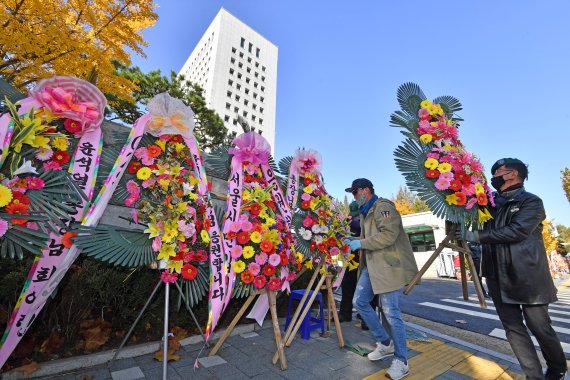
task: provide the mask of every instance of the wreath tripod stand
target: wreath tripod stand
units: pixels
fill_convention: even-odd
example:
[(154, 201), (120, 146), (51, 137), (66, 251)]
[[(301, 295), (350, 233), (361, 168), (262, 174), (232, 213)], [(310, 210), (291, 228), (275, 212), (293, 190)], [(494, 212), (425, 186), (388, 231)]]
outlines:
[[(134, 322), (125, 336), (122, 342), (109, 363), (110, 364), (116, 359), (134, 330), (139, 321), (163, 283), (165, 286), (165, 297), (164, 314), (163, 337), (162, 336), (163, 344), (163, 380), (167, 380), (168, 350), (168, 337), (169, 311), (170, 283), (165, 283), (160, 279)], [(184, 295), (183, 291), (178, 282), (174, 282), (183, 301), (202, 337), (207, 347), (209, 346), (202, 330), (189, 304), (187, 299)]]
[[(444, 248), (450, 248), (459, 252), (459, 258), (463, 296), (464, 300), (468, 300), (468, 291), (466, 271), (466, 261), (472, 275), (472, 279), (474, 283), (477, 296), (481, 307), (486, 309), (487, 305), (483, 293), (480, 281), (476, 271), (471, 252), (464, 241), (456, 239), (455, 234), (458, 229), (458, 224), (446, 222), (446, 229), (447, 233), (445, 237), (421, 269), (411, 281), (404, 291), (404, 294), (409, 294), (413, 288), (420, 280), (427, 270), (438, 257)], [(451, 242), (454, 239), (455, 243)]]

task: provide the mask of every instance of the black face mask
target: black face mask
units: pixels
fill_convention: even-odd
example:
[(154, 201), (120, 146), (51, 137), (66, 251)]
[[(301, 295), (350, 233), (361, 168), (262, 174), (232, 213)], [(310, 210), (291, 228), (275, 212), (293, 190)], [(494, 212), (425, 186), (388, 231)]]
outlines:
[(500, 191), (500, 188), (504, 185), (505, 181), (503, 177), (504, 176), (498, 176), (496, 177), (492, 177), (491, 180), (491, 185), (498, 191)]

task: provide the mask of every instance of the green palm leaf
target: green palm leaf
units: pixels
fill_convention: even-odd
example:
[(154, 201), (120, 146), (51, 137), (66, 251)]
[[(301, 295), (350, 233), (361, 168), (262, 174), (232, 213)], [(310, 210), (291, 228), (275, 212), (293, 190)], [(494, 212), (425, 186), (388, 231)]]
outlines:
[(151, 248), (152, 240), (141, 230), (129, 229), (107, 225), (100, 225), (95, 227), (80, 226), (73, 230), (79, 234), (73, 238), (74, 243), (81, 249), (83, 254), (113, 264), (133, 268), (147, 265), (156, 260), (156, 254)]
[(205, 165), (208, 170), (208, 174), (223, 179), (228, 179), (230, 175), (230, 169), (231, 157), (228, 152), (229, 147), (224, 145), (213, 148), (211, 152), (205, 157)]
[(459, 100), (452, 96), (439, 96), (432, 101), (435, 103), (439, 103), (443, 109), (446, 115), (451, 119), (455, 121), (463, 121), (463, 119), (457, 118), (453, 118), (455, 113), (462, 110), (462, 106)]
[(293, 156), (286, 156), (280, 160), (278, 164), (279, 172), (281, 174), (284, 176), (288, 176), (290, 172), (290, 167), (293, 160)]
[[(49, 236), (45, 231), (39, 230), (33, 230), (23, 226), (17, 225), (12, 225), (0, 240), (0, 257), (5, 258), (13, 258), (23, 259), (24, 251), (27, 251), (34, 255), (41, 255), (42, 251), (47, 245)], [(47, 217), (43, 215), (26, 215), (26, 219), (30, 221), (46, 221)], [(10, 221), (15, 216), (8, 214), (0, 214), (0, 217), (5, 220)]]
[(427, 99), (420, 87), (416, 84), (411, 82), (407, 82), (399, 86), (397, 93), (397, 98), (400, 106), (402, 110), (413, 116), (417, 115), (421, 101)]

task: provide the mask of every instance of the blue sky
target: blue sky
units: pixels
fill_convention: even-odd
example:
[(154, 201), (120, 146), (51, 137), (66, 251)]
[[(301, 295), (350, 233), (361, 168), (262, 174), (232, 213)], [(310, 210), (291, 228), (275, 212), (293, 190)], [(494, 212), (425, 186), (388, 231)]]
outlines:
[(489, 169), (499, 157), (516, 157), (529, 164), (529, 178), (525, 188), (543, 198), (548, 216), (558, 224), (570, 225), (570, 206), (561, 187), (560, 171), (570, 166), (570, 23), (567, 18), (570, 13), (570, 1), (539, 2), (522, 0), (496, 1), (353, 1), (186, 0), (182, 1), (158, 1), (159, 22), (144, 33), (149, 45), (145, 50), (147, 58), (133, 56), (133, 63), (145, 70), (178, 71), (218, 11), (222, 6), (279, 47), (275, 160), (293, 154), (298, 147), (318, 149), (323, 157), (323, 174), (328, 192), (342, 200), (353, 178), (365, 177), (373, 181), (377, 194), (390, 198), (405, 181), (394, 165), (393, 152), (403, 137), (398, 130), (389, 126), (390, 113), (398, 109), (396, 90), (400, 84), (411, 81), (419, 84), (428, 98), (444, 95), (456, 96), (462, 103), (460, 137), (467, 149), (479, 156), (489, 177)]

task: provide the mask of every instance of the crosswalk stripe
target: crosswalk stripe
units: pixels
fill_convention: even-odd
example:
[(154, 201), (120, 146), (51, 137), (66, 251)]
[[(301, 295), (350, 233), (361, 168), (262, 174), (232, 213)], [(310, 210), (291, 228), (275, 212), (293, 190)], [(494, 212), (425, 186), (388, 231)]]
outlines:
[[(476, 311), (463, 309), (461, 308), (444, 305), (430, 302), (424, 302), (419, 304), (421, 305), (431, 307), (443, 310), (445, 310), (477, 317), (487, 318), (488, 319), (499, 320), (499, 317), (497, 315)], [(558, 332), (566, 334), (570, 334), (570, 328), (566, 328), (555, 326), (553, 326), (553, 329)]]
[[(564, 303), (556, 302), (554, 303), (550, 303), (549, 306), (549, 312), (555, 312), (562, 313), (566, 314), (567, 312), (560, 311), (556, 310), (557, 309), (570, 310), (570, 302), (568, 303)], [(478, 302), (479, 301), (477, 297), (473, 296), (469, 296), (468, 298), (469, 300)], [(486, 302), (489, 305), (493, 305), (493, 301), (491, 299), (487, 299)], [(456, 297), (462, 299), (463, 297), (461, 296)], [(555, 309), (551, 309), (554, 307)]]
[[(495, 328), (489, 334), (489, 336), (500, 338), (506, 340), (506, 334), (504, 330)], [(564, 352), (566, 353), (570, 353), (570, 344), (562, 342), (561, 343)], [(531, 338), (535, 346), (539, 346), (537, 341), (535, 337), (531, 335)]]
[[(462, 305), (473, 307), (478, 307), (480, 306), (466, 301), (460, 301), (452, 299), (443, 299), (440, 301)], [(551, 320), (564, 323), (570, 323), (570, 319), (566, 318), (555, 317), (551, 316)], [(568, 315), (570, 315), (570, 312), (566, 312), (553, 310), (549, 310), (549, 313), (558, 313)], [(496, 310), (496, 308), (492, 306), (488, 306), (485, 310)]]

